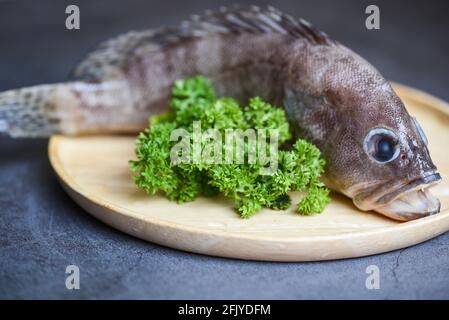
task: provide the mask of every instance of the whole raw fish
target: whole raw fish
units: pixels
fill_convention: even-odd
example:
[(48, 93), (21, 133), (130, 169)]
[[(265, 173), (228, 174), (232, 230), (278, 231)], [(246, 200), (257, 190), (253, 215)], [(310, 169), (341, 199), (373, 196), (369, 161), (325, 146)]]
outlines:
[(285, 108), (296, 136), (306, 138), (319, 147), (327, 163), (324, 180), (329, 187), (353, 199), (354, 205), (363, 210), (374, 210), (398, 220), (410, 220), (440, 212), (440, 202), (428, 191), (428, 187), (442, 180), (430, 157), (425, 136), (416, 119), (410, 116), (403, 104), (390, 85), (373, 66), (358, 55), (314, 28), (303, 19), (295, 19), (273, 8), (250, 7), (226, 9), (195, 16), (175, 27), (128, 33), (104, 42), (75, 69), (76, 80), (66, 83), (42, 85), (0, 93), (0, 131), (15, 137), (47, 136), (56, 133), (74, 134), (139, 131), (146, 127), (148, 116), (167, 110), (171, 87), (174, 80), (200, 74), (210, 78), (218, 89), (218, 93), (234, 97), (242, 101), (257, 95)]

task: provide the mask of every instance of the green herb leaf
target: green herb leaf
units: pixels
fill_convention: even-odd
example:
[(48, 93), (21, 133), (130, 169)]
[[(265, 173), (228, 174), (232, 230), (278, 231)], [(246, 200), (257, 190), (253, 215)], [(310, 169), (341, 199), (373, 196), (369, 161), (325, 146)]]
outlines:
[[(325, 163), (318, 148), (312, 144), (302, 139), (297, 140), (290, 151), (269, 149), (270, 129), (277, 130), (279, 145), (292, 138), (284, 110), (273, 106), (258, 97), (251, 98), (246, 107), (241, 108), (235, 99), (227, 97), (217, 98), (210, 81), (202, 76), (176, 81), (173, 86), (171, 103), (172, 111), (167, 113), (151, 117), (149, 121), (150, 126), (136, 138), (136, 160), (129, 161), (134, 181), (138, 187), (150, 194), (162, 192), (171, 200), (181, 203), (195, 200), (199, 196), (214, 196), (220, 193), (234, 200), (237, 211), (242, 218), (249, 218), (264, 207), (279, 210), (286, 210), (291, 204), (290, 191), (301, 191), (304, 195), (295, 208), (299, 214), (308, 215), (322, 212), (330, 200), (329, 190), (318, 180), (324, 169)], [(224, 140), (226, 130), (235, 129), (245, 130), (251, 128), (266, 131), (266, 150), (257, 150), (258, 156), (262, 151), (269, 155), (273, 152), (277, 152), (277, 169), (270, 175), (260, 175), (260, 169), (267, 166), (256, 157), (256, 163), (235, 164), (223, 161), (218, 163), (198, 162), (171, 162), (170, 155), (172, 148), (179, 141), (170, 141), (171, 133), (176, 129), (184, 129), (188, 132), (193, 132), (193, 121), (201, 121), (201, 131), (205, 132), (208, 128), (220, 131), (222, 147), (222, 160), (226, 152)], [(193, 138), (184, 142), (190, 157), (193, 153)], [(249, 146), (246, 142), (243, 157), (249, 159)], [(206, 141), (201, 141), (201, 152), (207, 148)], [(236, 151), (232, 150), (231, 155), (235, 157)]]

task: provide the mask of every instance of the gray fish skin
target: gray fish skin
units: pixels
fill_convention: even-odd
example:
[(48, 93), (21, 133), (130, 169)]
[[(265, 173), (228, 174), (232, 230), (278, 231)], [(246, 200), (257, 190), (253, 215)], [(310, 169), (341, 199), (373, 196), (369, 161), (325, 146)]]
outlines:
[[(407, 221), (439, 212), (441, 203), (428, 191), (428, 187), (442, 180), (430, 157), (422, 131), (417, 123), (410, 115), (390, 85), (373, 66), (353, 52), (302, 20), (295, 19), (270, 7), (265, 9), (251, 7), (247, 8), (224, 9), (185, 21), (176, 27), (129, 33), (107, 41), (89, 55), (75, 70), (76, 81), (14, 90), (0, 94), (0, 130), (14, 136), (45, 136), (55, 133), (77, 134), (115, 132), (136, 132), (146, 127), (148, 116), (168, 110), (170, 88), (175, 80), (198, 74), (204, 75), (212, 80), (219, 94), (235, 97), (242, 102), (257, 95), (285, 108), (295, 136), (305, 138), (318, 146), (327, 162), (324, 180), (329, 187), (351, 198), (356, 206), (363, 210), (375, 210), (394, 219)], [(388, 148), (381, 153), (379, 148)]]

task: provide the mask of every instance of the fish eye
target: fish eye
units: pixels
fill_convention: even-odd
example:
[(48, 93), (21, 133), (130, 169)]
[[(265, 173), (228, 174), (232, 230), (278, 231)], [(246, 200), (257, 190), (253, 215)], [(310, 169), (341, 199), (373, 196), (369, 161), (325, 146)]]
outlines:
[(365, 150), (369, 156), (377, 162), (381, 163), (385, 163), (389, 162), (393, 160), (399, 155), (399, 151), (398, 140), (395, 134), (390, 130), (382, 128), (375, 128), (370, 131), (366, 136), (364, 146)]

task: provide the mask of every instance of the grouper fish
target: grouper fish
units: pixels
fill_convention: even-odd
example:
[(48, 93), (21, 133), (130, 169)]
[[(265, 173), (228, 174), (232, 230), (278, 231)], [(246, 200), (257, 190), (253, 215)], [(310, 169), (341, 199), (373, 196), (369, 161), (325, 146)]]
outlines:
[(361, 57), (302, 19), (296, 19), (271, 7), (235, 7), (210, 11), (185, 21), (176, 26), (143, 31), (132, 31), (102, 43), (75, 68), (72, 82), (40, 85), (0, 93), (0, 132), (15, 137), (43, 137), (58, 133), (71, 135), (119, 132), (138, 132), (147, 126), (148, 117), (168, 110), (171, 87), (174, 80), (200, 74), (210, 78), (220, 95), (231, 96), (245, 103), (249, 97), (259, 96), (274, 104), (285, 108), (294, 136), (304, 138), (318, 146), (327, 163), (323, 179), (328, 187), (351, 198), (358, 208), (365, 211), (373, 210), (396, 220), (406, 221), (438, 213), (440, 209), (440, 201), (429, 192), (429, 187), (440, 181), (441, 177), (430, 157), (424, 132), (415, 118), (410, 115), (390, 84), (374, 67)]

